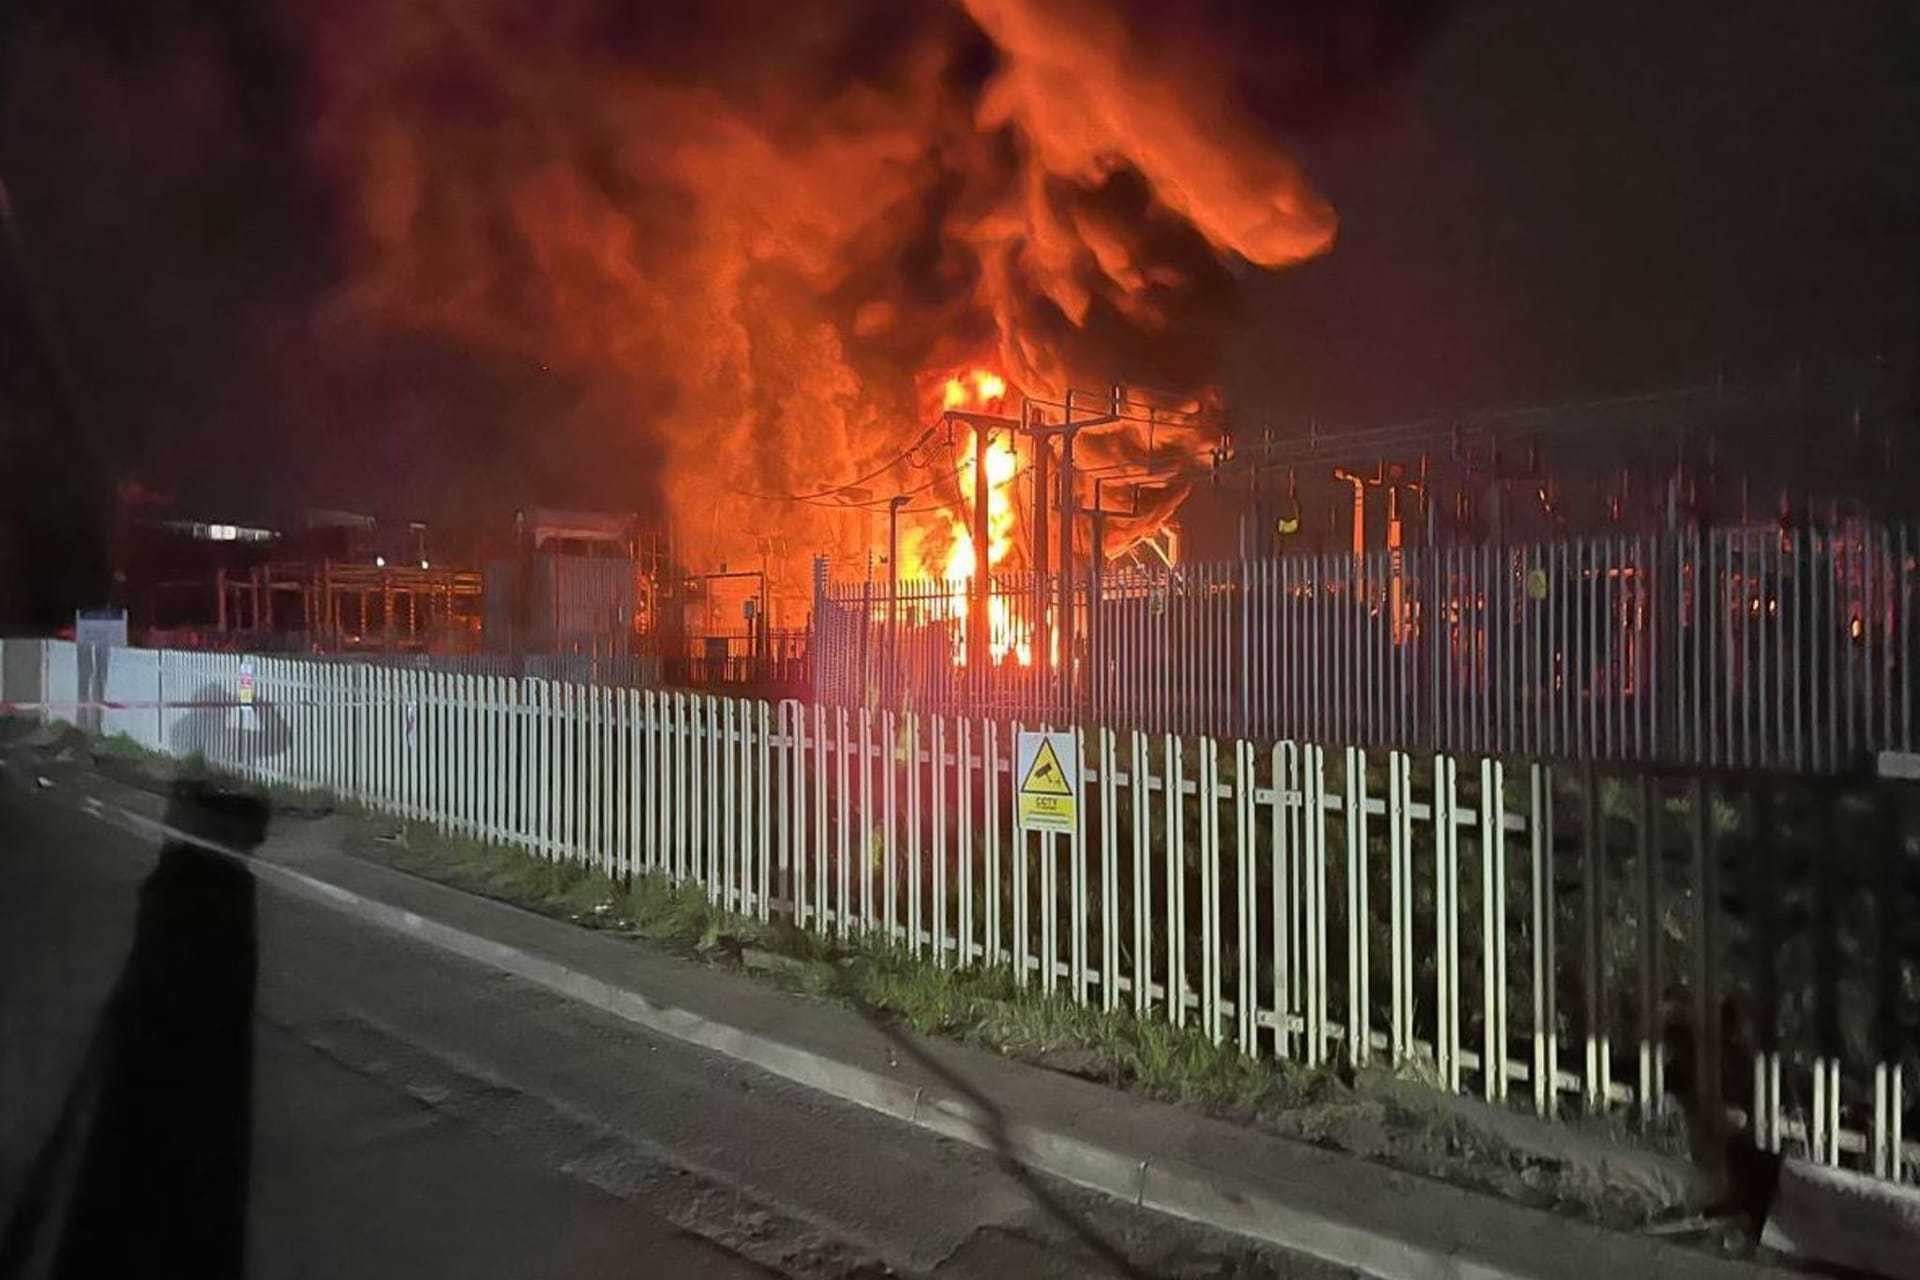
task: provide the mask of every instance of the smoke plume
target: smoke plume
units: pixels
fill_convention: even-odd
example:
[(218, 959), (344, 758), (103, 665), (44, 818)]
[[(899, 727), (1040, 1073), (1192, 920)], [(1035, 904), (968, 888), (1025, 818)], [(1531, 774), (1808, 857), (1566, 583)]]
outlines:
[[(1100, 4), (1092, 0), (675, 0), (638, 6), (610, 0), (343, 0), (316, 18), (316, 156), (342, 193), (349, 281), (337, 303), (342, 314), (533, 358), (623, 409), (633, 430), (661, 441), (664, 491), (687, 564), (866, 551), (867, 521), (847, 518), (836, 488), (857, 480), (873, 497), (936, 483), (953, 459), (920, 439), (933, 414), (928, 388), (953, 369), (989, 365), (1030, 394), (1119, 381), (1203, 393), (1232, 307), (1236, 270), (1285, 267), (1331, 247), (1335, 215), (1275, 140), (1270, 120), (1325, 70), (1307, 46), (1245, 6)], [(1134, 444), (1109, 438), (1097, 455), (1123, 457)], [(1250, 86), (1247, 65), (1285, 83)]]

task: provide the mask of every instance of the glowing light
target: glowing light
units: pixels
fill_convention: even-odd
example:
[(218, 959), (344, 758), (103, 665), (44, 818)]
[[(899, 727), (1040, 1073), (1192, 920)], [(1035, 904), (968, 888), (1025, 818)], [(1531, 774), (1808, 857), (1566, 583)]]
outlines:
[[(957, 477), (961, 501), (945, 513), (950, 546), (938, 575), (948, 584), (947, 615), (956, 623), (954, 661), (963, 666), (967, 660), (967, 637), (974, 578), (982, 570), (980, 549), (974, 545), (973, 523), (982, 476), (975, 475), (979, 426), (964, 426), (956, 433), (956, 451), (963, 460)], [(987, 504), (987, 541), (984, 570), (989, 574), (1002, 567), (1013, 547), (1018, 512), (1012, 484), (1019, 470), (1019, 460), (1009, 431), (991, 433), (986, 442), (984, 476)], [(1031, 626), (1015, 617), (1007, 598), (990, 594), (987, 643), (989, 656), (996, 664), (1010, 659), (1025, 667), (1032, 662)], [(941, 385), (942, 409), (992, 410), (1004, 400), (1008, 391), (1004, 378), (989, 369), (975, 368), (948, 376)]]
[(950, 410), (966, 407), (989, 408), (1004, 400), (1006, 385), (1002, 377), (988, 370), (975, 369), (965, 373), (947, 378), (943, 386), (943, 407)]

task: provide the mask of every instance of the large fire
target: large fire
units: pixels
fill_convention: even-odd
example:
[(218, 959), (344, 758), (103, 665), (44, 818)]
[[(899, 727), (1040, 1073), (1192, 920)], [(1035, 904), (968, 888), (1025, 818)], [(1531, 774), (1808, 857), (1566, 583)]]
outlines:
[[(485, 359), (488, 376), (539, 378), (515, 403), (538, 424), (551, 502), (611, 491), (670, 516), (675, 554), (690, 570), (765, 563), (776, 626), (804, 621), (810, 556), (822, 552), (840, 577), (867, 570), (890, 495), (919, 490), (934, 463), (921, 431), (942, 396), (971, 410), (1121, 381), (1204, 395), (1230, 313), (1236, 263), (1276, 269), (1327, 249), (1335, 221), (1243, 92), (1277, 68), (1308, 81), (1335, 52), (1342, 76), (1362, 71), (1379, 14), (1327, 20), (1326, 51), (1297, 45), (1319, 26), (1281, 22), (1259, 6), (1072, 0), (790, 0), (776, 11), (753, 0), (558, 0), (530, 7), (515, 0), (344, 0), (312, 8), (316, 158), (340, 183), (349, 284), (330, 316), (408, 328)], [(923, 571), (953, 583), (1024, 562), (1016, 490), (1027, 443), (994, 431), (984, 476), (971, 475), (971, 441), (957, 431), (947, 526), (921, 539)], [(1173, 437), (1128, 425), (1082, 441), (1086, 466), (1165, 461)], [(1176, 484), (1139, 504), (1128, 538), (1167, 518), (1185, 492)], [(965, 513), (976, 484), (990, 488), (987, 546), (974, 547)], [(607, 457), (652, 457), (653, 474), (608, 473)], [(954, 371), (931, 407), (918, 377), (928, 369)], [(1009, 618), (994, 645), (1018, 658), (1023, 644)], [(599, 446), (640, 435), (651, 450)]]
[[(976, 424), (959, 427), (955, 436), (963, 462), (957, 474), (961, 502), (946, 513), (952, 543), (941, 576), (950, 587), (948, 598), (952, 617), (956, 620), (956, 661), (964, 665), (967, 653), (966, 634), (975, 575), (981, 572), (979, 550), (974, 546), (973, 521), (979, 499), (981, 478), (976, 472), (980, 430), (989, 431), (984, 451), (987, 517), (986, 569), (989, 578), (1006, 563), (1018, 514), (1012, 485), (1020, 466), (1009, 429), (995, 430)], [(1007, 392), (1005, 380), (989, 370), (975, 369), (947, 378), (942, 385), (942, 410), (971, 409), (994, 413), (1002, 408)], [(1021, 665), (1031, 664), (1031, 628), (1017, 625), (1004, 593), (989, 595), (988, 653), (997, 664), (1010, 656)]]

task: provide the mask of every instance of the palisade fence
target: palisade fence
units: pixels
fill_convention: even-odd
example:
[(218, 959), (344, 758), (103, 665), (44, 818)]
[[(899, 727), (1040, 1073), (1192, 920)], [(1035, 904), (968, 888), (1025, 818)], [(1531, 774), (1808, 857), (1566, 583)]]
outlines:
[(992, 715), (1163, 732), (1596, 761), (1836, 772), (1858, 767), (1877, 751), (1914, 749), (1920, 537), (1907, 527), (1848, 524), (1828, 530), (1733, 529), (1568, 540), (1521, 546), (1468, 546), (1106, 570), (1076, 583), (1066, 627), (1058, 625), (1057, 583), (1018, 573), (993, 581), (987, 662), (973, 658), (965, 639), (972, 602), (963, 586), (938, 581), (822, 583), (815, 609), (815, 698), (830, 704)]
[(696, 688), (723, 688), (763, 695), (775, 689), (785, 693), (804, 692), (810, 675), (809, 635), (804, 631), (763, 629), (729, 634), (653, 635), (640, 641), (652, 662), (652, 684)]
[(1893, 791), (1855, 792), (1837, 779), (1626, 775), (1501, 760), (1095, 729), (1078, 734), (1079, 820), (1070, 837), (1017, 831), (1011, 772), (1018, 726), (996, 720), (265, 657), (111, 649), (9, 641), (0, 655), (8, 699), (178, 757), (197, 755), (253, 781), (325, 789), (372, 809), (620, 876), (654, 872), (700, 888), (722, 908), (839, 938), (888, 941), (939, 966), (1005, 966), (1030, 990), (1195, 1028), (1251, 1054), (1302, 1062), (1418, 1063), (1439, 1085), (1561, 1116), (1610, 1111), (1669, 1127), (1680, 1095), (1722, 1105), (1764, 1145), (1906, 1181), (1920, 1174), (1916, 1046), (1920, 1044), (1920, 874)]

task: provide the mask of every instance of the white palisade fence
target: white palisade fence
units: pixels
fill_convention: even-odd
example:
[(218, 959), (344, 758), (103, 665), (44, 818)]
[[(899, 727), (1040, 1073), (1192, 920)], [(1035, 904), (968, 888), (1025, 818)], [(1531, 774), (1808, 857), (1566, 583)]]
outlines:
[[(1101, 730), (1078, 734), (1079, 820), (1070, 836), (1018, 831), (1013, 815), (1016, 724), (286, 658), (127, 650), (97, 656), (61, 642), (9, 642), (7, 700), (176, 756), (196, 755), (252, 781), (326, 790), (373, 810), (624, 877), (652, 873), (699, 885), (724, 909), (837, 937), (885, 939), (940, 966), (1007, 966), (1029, 989), (1200, 1029), (1249, 1053), (1298, 1061), (1421, 1062), (1446, 1086), (1556, 1115), (1617, 1109), (1655, 1123), (1681, 1081), (1735, 1081), (1725, 1102), (1763, 1145), (1905, 1181), (1915, 1176), (1912, 1019), (1900, 929), (1822, 947), (1780, 913), (1805, 897), (1814, 923), (1885, 917), (1885, 881), (1856, 884), (1822, 858), (1797, 872), (1787, 856), (1760, 865), (1742, 842), (1766, 837), (1709, 781), (1584, 772), (1533, 763)], [(1873, 1012), (1837, 1030), (1822, 1007), (1859, 1007), (1858, 988)]]

